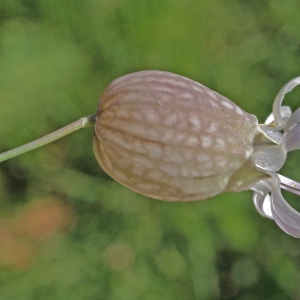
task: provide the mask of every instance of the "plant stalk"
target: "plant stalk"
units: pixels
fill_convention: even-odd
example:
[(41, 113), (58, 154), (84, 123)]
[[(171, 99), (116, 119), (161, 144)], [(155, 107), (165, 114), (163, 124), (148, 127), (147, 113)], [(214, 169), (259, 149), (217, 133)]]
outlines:
[(45, 145), (49, 143), (67, 135), (82, 128), (94, 126), (96, 119), (97, 115), (89, 115), (91, 116), (84, 117), (62, 128), (47, 135), (43, 137), (21, 146), (16, 148), (0, 154), (0, 162), (2, 162), (32, 150)]

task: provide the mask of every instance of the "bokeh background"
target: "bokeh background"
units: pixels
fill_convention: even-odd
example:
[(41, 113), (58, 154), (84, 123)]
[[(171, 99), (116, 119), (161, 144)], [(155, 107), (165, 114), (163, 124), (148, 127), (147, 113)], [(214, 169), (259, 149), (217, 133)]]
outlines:
[[(300, 241), (287, 235), (279, 229), (273, 221), (260, 217), (253, 206), (251, 192), (227, 193), (208, 200), (191, 203), (166, 203), (138, 195), (110, 179), (97, 164), (92, 151), (92, 128), (87, 128), (41, 148), (0, 164), (0, 299), (110, 300), (233, 299), (245, 300), (264, 299), (300, 299)], [(194, 79), (226, 96), (248, 112), (256, 115), (261, 123), (270, 112), (273, 100), (280, 88), (289, 80), (300, 75), (300, 2), (296, 0), (183, 0), (0, 0), (0, 151), (5, 151), (47, 134), (82, 117), (95, 113), (98, 101), (104, 89), (113, 79), (131, 72), (150, 69), (171, 71)], [(295, 152), (290, 155), (282, 173), (299, 180), (299, 155)], [(296, 89), (284, 100), (294, 108), (299, 105), (300, 91)], [(285, 194), (294, 206), (300, 208), (299, 200), (291, 194)]]

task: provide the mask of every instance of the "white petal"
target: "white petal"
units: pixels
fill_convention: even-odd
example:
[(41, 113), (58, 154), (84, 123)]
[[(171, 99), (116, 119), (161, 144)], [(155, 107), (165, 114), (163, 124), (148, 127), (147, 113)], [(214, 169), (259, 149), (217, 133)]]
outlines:
[(268, 181), (270, 185), (271, 189), (271, 211), (274, 219), (277, 224), (282, 230), (291, 235), (295, 237), (300, 238), (300, 213), (293, 208), (286, 202), (281, 193), (280, 186), (280, 181), (277, 175), (278, 174), (274, 174), (273, 178)]
[(289, 152), (295, 150), (300, 149), (300, 124), (297, 124), (284, 135), (284, 140), (283, 138), (285, 148), (287, 152)]
[(293, 127), (299, 123), (300, 123), (300, 108), (298, 108), (291, 116), (287, 122), (284, 129), (284, 133), (285, 133), (292, 129)]
[(271, 210), (271, 198), (269, 194), (269, 193), (265, 195), (254, 192), (253, 199), (254, 205), (257, 210), (263, 217), (267, 217), (268, 218), (273, 219), (272, 213)]
[(285, 122), (283, 119), (284, 116), (282, 115), (281, 110), (281, 105), (285, 94), (293, 90), (296, 86), (300, 84), (300, 77), (296, 77), (290, 81), (285, 85), (283, 87), (279, 92), (276, 97), (273, 104), (273, 113), (275, 124), (275, 126), (279, 128), (283, 128), (285, 124)]
[[(282, 106), (280, 109), (281, 115), (284, 120), (286, 120), (290, 118), (292, 114), (292, 111), (290, 107), (288, 106)], [(266, 119), (264, 124), (270, 124), (274, 123), (274, 116), (272, 112), (267, 118), (268, 119)]]

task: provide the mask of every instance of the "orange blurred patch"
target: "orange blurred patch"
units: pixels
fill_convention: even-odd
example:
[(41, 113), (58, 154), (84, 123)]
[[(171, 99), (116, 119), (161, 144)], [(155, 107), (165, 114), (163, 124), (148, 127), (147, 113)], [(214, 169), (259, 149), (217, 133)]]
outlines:
[(37, 252), (36, 246), (30, 241), (25, 239), (22, 240), (16, 237), (15, 234), (13, 220), (6, 220), (0, 224), (0, 264), (4, 267), (15, 269), (26, 269), (31, 266), (32, 262), (33, 262)]
[(54, 237), (56, 233), (70, 229), (75, 219), (71, 208), (58, 199), (53, 197), (50, 197), (42, 200), (32, 202), (21, 208), (19, 212), (10, 218), (2, 219), (0, 222), (0, 266), (12, 269), (20, 270), (29, 268), (38, 254), (40, 246), (46, 241)]
[(41, 201), (37, 201), (30, 204), (21, 211), (19, 216), (18, 221), (22, 235), (34, 240), (38, 241), (42, 241), (51, 238), (55, 233), (59, 232), (64, 231), (70, 228), (74, 220), (74, 216), (72, 210), (66, 205), (57, 199), (53, 197), (49, 197)]

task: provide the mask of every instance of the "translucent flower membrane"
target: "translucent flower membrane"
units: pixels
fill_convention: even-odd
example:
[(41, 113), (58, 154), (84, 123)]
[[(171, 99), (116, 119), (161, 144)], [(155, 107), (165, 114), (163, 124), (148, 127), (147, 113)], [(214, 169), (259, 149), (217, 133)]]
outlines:
[(295, 237), (300, 237), (300, 214), (286, 202), (281, 193), (281, 188), (300, 195), (300, 184), (277, 173), (283, 165), (289, 152), (300, 148), (300, 107), (293, 114), (288, 106), (281, 106), (284, 96), (300, 83), (300, 77), (293, 79), (282, 88), (275, 99), (272, 113), (263, 124), (259, 124), (256, 117), (244, 111), (228, 99), (204, 86), (183, 76), (161, 71), (143, 71), (124, 76), (112, 82), (104, 92), (99, 102), (97, 113), (79, 120), (42, 138), (0, 155), (0, 162), (44, 145), (81, 128), (94, 126), (93, 146), (96, 159), (103, 169), (114, 179), (136, 192), (152, 198), (168, 201), (192, 201), (206, 199), (218, 194), (229, 191), (237, 192), (250, 189), (254, 191), (253, 202), (260, 215), (274, 220), (282, 230)]

